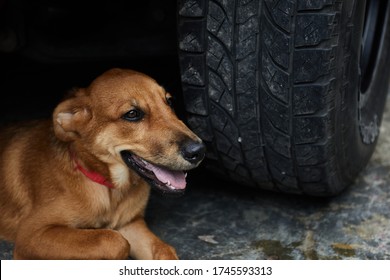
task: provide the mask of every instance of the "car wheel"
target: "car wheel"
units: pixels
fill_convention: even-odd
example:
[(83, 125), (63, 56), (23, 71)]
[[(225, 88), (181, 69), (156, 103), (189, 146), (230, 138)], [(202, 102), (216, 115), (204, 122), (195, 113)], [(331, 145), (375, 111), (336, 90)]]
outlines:
[(329, 196), (337, 194), (353, 182), (369, 160), (377, 141), (386, 97), (389, 89), (390, 37), (389, 2), (378, 0), (357, 1), (353, 0), (322, 0), (318, 1), (298, 0), (281, 1), (267, 0), (180, 0), (178, 7), (179, 54), (183, 92), (189, 126), (204, 140), (208, 149), (206, 165), (214, 171), (243, 185), (253, 186), (269, 190), (318, 196)]

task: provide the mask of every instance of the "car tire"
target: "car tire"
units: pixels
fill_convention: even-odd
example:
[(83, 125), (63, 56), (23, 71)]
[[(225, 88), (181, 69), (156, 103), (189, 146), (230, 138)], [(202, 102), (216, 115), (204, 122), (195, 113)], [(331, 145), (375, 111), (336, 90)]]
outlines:
[(278, 1), (270, 0), (180, 0), (178, 6), (179, 55), (183, 93), (188, 124), (205, 142), (208, 150), (206, 166), (217, 173), (241, 184), (280, 192), (324, 196), (330, 196), (340, 193), (355, 180), (370, 158), (377, 141), (386, 97), (389, 90), (390, 40), (389, 1), (321, 0), (317, 1), (299, 0)]

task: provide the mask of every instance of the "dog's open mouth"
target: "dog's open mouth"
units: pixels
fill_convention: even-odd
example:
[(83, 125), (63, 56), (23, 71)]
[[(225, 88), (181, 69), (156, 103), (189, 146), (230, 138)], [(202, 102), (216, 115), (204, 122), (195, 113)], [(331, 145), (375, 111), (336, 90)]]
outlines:
[(185, 171), (170, 170), (166, 168), (150, 163), (128, 151), (122, 151), (121, 154), (122, 158), (127, 165), (134, 170), (150, 184), (151, 186), (164, 193), (180, 194), (184, 192), (186, 185), (186, 177), (187, 175)]

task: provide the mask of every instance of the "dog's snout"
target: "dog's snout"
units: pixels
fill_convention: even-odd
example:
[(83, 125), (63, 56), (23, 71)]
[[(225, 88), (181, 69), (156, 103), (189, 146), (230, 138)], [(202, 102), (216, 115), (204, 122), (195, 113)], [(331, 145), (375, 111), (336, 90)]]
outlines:
[(182, 147), (181, 152), (183, 156), (183, 158), (192, 164), (197, 164), (204, 159), (206, 149), (204, 144), (202, 142), (188, 141)]

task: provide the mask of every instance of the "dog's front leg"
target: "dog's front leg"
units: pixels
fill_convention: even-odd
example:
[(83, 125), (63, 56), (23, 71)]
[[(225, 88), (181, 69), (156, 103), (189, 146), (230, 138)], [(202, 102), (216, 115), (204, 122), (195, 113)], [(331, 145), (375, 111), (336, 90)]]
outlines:
[(129, 242), (131, 245), (130, 257), (137, 259), (167, 260), (173, 260), (178, 259), (175, 249), (171, 246), (165, 243), (150, 231), (145, 222), (143, 218), (138, 218), (119, 230), (119, 231)]
[(14, 259), (89, 259), (93, 260), (98, 259), (127, 259), (130, 251), (130, 246), (127, 240), (117, 231), (106, 229), (77, 229), (64, 226), (52, 226), (32, 231), (24, 230), (19, 233), (15, 242)]

